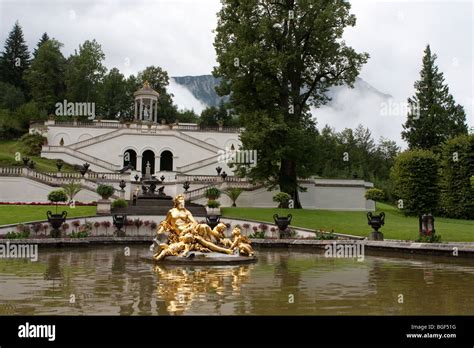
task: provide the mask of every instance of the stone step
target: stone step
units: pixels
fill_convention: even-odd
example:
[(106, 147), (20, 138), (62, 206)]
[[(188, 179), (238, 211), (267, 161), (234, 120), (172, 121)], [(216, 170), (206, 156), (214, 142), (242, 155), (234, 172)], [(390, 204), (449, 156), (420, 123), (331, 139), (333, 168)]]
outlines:
[[(138, 199), (136, 203), (137, 206), (141, 206), (166, 207), (172, 208), (173, 206), (173, 202), (170, 200), (154, 200), (142, 199)], [(129, 205), (131, 205), (131, 202), (129, 202)]]
[[(145, 207), (145, 206), (160, 207), (168, 207), (170, 210), (173, 206), (172, 200), (156, 199), (145, 199), (139, 198), (136, 203), (136, 206), (140, 206)], [(186, 207), (203, 207), (200, 205), (195, 203), (187, 202), (186, 203)], [(129, 201), (128, 202), (129, 206), (131, 206), (133, 202)]]
[[(122, 208), (112, 209), (112, 213), (115, 214), (138, 215), (166, 215), (170, 208), (171, 207), (157, 206), (130, 206), (126, 208)], [(201, 216), (201, 217), (206, 215), (206, 209), (202, 206), (189, 206), (185, 207), (195, 216)]]

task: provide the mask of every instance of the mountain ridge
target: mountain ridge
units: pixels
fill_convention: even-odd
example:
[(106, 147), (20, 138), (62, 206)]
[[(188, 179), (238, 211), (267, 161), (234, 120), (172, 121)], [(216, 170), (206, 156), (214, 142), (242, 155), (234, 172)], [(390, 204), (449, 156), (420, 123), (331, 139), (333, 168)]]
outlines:
[[(179, 85), (185, 88), (199, 101), (207, 106), (218, 106), (222, 100), (228, 101), (229, 96), (221, 97), (216, 94), (215, 87), (220, 84), (220, 79), (216, 78), (212, 75), (188, 75), (184, 76), (175, 76), (170, 78)], [(361, 95), (375, 96), (382, 99), (388, 99), (392, 97), (391, 95), (382, 92), (361, 78), (357, 77), (354, 85), (354, 89), (357, 89)], [(351, 88), (347, 86), (337, 86), (331, 88), (328, 93), (331, 96), (337, 93), (341, 90)], [(331, 105), (331, 101), (327, 104)]]

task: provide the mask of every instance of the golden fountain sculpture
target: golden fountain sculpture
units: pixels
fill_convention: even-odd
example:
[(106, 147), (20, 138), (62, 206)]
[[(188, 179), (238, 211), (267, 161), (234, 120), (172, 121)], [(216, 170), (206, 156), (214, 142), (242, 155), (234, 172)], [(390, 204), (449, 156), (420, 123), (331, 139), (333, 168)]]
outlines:
[[(151, 248), (153, 252), (153, 259), (159, 262), (168, 256), (189, 257), (192, 251), (203, 253), (208, 253), (212, 252), (230, 255), (236, 255), (252, 257), (255, 254), (248, 237), (242, 235), (239, 228), (235, 227), (232, 232), (232, 240), (226, 238), (224, 233), (228, 227), (224, 224), (220, 223), (213, 229), (206, 224), (196, 222), (190, 211), (185, 208), (185, 196), (181, 194), (172, 199), (174, 207), (168, 211), (166, 219), (158, 225), (156, 233), (157, 235)], [(167, 234), (167, 241), (160, 243), (158, 241), (163, 239)]]

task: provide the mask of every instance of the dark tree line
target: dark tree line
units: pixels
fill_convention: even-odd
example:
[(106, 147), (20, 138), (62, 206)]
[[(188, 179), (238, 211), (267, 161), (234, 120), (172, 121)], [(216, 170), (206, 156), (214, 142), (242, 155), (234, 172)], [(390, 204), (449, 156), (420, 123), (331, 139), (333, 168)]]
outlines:
[(64, 45), (44, 32), (31, 55), (25, 42), (21, 26), (16, 22), (7, 39), (0, 55), (0, 138), (16, 137), (27, 131), (30, 120), (45, 119), (56, 111), (56, 103), (62, 103), (65, 99), (69, 102), (95, 102), (96, 115), (104, 119), (133, 118), (133, 93), (141, 87), (146, 79), (159, 94), (158, 113), (159, 117), (169, 123), (179, 120), (183, 122), (196, 122), (200, 118), (192, 111), (180, 111), (173, 102), (172, 95), (168, 92), (169, 78), (167, 72), (157, 66), (149, 66), (137, 74), (125, 77), (116, 67), (108, 71), (104, 65), (105, 55), (99, 43), (94, 40), (88, 40), (81, 44), (71, 56), (65, 58), (60, 49)]

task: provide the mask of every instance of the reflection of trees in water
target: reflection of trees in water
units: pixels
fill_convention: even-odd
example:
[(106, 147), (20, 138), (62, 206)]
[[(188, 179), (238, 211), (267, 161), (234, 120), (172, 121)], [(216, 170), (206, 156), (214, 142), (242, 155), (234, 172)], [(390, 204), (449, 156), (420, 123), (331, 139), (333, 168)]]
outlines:
[(50, 255), (48, 258), (47, 264), (47, 268), (44, 274), (44, 279), (47, 280), (61, 280), (62, 278), (62, 273), (60, 265), (60, 261), (61, 257), (60, 255)]
[(143, 274), (144, 270), (140, 266), (140, 254), (138, 250), (132, 250), (131, 255), (126, 256), (123, 249), (119, 249), (113, 254), (111, 267), (113, 275), (110, 280), (113, 290), (113, 304), (119, 306), (119, 315), (152, 315), (152, 297), (154, 286), (148, 271), (146, 271), (146, 275)]
[(56, 296), (62, 292), (61, 286), (63, 279), (63, 273), (61, 267), (61, 256), (54, 254), (48, 257), (47, 263), (47, 267), (44, 274), (44, 280), (52, 282), (52, 288), (48, 288), (43, 291), (43, 296), (47, 298)]
[[(216, 314), (220, 314), (222, 305), (225, 301), (226, 296), (241, 296), (241, 284), (249, 279), (251, 266), (246, 265), (227, 267), (205, 267), (201, 268), (172, 266), (162, 266), (156, 265), (152, 268), (157, 275), (157, 284), (156, 291), (159, 310), (159, 314), (169, 313), (172, 314), (184, 314), (190, 309), (193, 304), (200, 302), (214, 305), (213, 309)], [(241, 300), (237, 305), (237, 310), (244, 313), (234, 313), (237, 314), (245, 314), (245, 300)]]
[(111, 269), (113, 274), (122, 274), (124, 273), (126, 269), (125, 264), (125, 258), (123, 249), (118, 251), (115, 251), (113, 255), (112, 265)]
[[(425, 260), (420, 262), (409, 260), (398, 260), (379, 258), (371, 259), (369, 278), (371, 288), (375, 290), (374, 294), (367, 296), (367, 304), (373, 313), (380, 313), (380, 307), (385, 308), (386, 314), (417, 315), (441, 315), (461, 313), (473, 313), (474, 309), (472, 294), (468, 289), (474, 288), (474, 277), (470, 274), (466, 274), (462, 270), (457, 271), (453, 265), (453, 272), (447, 272), (444, 266), (438, 261), (430, 263)], [(459, 301), (460, 285), (466, 290), (466, 302)], [(452, 295), (450, 291), (457, 289), (458, 296)], [(399, 295), (403, 295), (403, 303), (398, 303)]]
[(112, 288), (112, 305), (118, 306), (120, 315), (149, 315), (153, 314), (152, 305), (152, 299), (154, 287), (151, 276), (148, 269), (143, 269), (141, 266), (142, 263), (140, 259), (141, 255), (139, 249), (132, 249), (130, 255), (126, 256), (123, 247), (114, 252), (111, 258), (111, 265), (112, 275), (108, 278), (109, 283)]
[(119, 249), (113, 252), (111, 269), (113, 276), (113, 283), (112, 283), (114, 290), (112, 297), (113, 305), (118, 306), (120, 315), (132, 315), (134, 310), (133, 309), (133, 301), (129, 301), (128, 303), (123, 304), (124, 298), (128, 296), (125, 287), (127, 280), (128, 275), (127, 274), (125, 258), (124, 249)]
[(301, 271), (295, 265), (291, 264), (291, 260), (294, 256), (291, 251), (286, 250), (284, 251), (277, 251), (261, 254), (259, 262), (265, 268), (269, 268), (269, 274), (273, 275), (273, 279), (266, 279), (269, 281), (277, 282), (278, 286), (269, 286), (266, 288), (264, 284), (258, 286), (259, 296), (251, 296), (251, 313), (256, 314), (277, 314), (281, 315), (297, 313), (300, 307), (299, 303), (308, 303), (307, 295), (300, 289), (301, 283)]
[(288, 253), (283, 255), (279, 255), (279, 260), (276, 261), (276, 265), (274, 275), (275, 273), (275, 278), (279, 279), (281, 283), (281, 287), (286, 289), (293, 288), (298, 288), (300, 284), (301, 278), (301, 272), (295, 267), (290, 268), (288, 264), (290, 255)]

